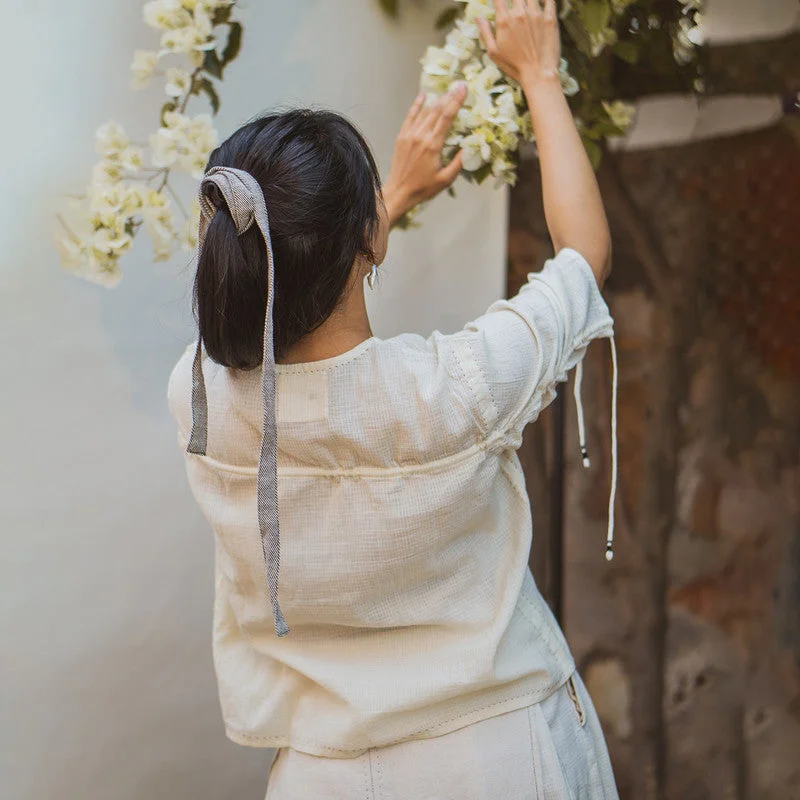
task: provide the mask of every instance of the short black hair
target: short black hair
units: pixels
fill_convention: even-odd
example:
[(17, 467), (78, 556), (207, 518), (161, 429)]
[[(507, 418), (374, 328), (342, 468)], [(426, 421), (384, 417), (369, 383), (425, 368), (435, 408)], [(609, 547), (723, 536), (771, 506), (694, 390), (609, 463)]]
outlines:
[[(336, 308), (348, 284), (352, 268), (359, 257), (375, 262), (372, 242), (380, 220), (376, 197), (381, 196), (381, 179), (369, 145), (353, 123), (334, 111), (297, 108), (260, 115), (240, 127), (211, 153), (206, 169), (220, 165), (248, 171), (258, 181), (265, 195), (274, 259), (273, 335), (275, 360), (279, 360), (299, 339), (321, 325)], [(255, 224), (240, 236), (224, 201), (208, 227), (198, 261), (192, 303), (202, 341), (209, 356), (217, 363), (237, 369), (252, 369), (262, 364), (267, 288), (267, 257), (263, 236)]]

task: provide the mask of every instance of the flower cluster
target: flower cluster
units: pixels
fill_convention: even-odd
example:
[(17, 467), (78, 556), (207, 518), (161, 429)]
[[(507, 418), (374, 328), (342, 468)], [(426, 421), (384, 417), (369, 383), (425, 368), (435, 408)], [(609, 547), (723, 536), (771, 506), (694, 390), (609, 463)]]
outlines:
[(144, 4), (143, 13), (145, 24), (162, 31), (160, 42), (161, 51), (157, 53), (146, 51), (136, 51), (133, 70), (138, 84), (146, 83), (153, 71), (156, 63), (161, 56), (168, 53), (185, 54), (195, 68), (203, 65), (207, 52), (215, 49), (216, 45), (214, 27), (220, 19), (220, 12), (229, 11), (234, 0), (150, 0)]
[(152, 162), (155, 167), (175, 168), (188, 172), (198, 181), (202, 178), (210, 152), (218, 145), (218, 137), (210, 116), (206, 113), (190, 117), (175, 111), (165, 111), (164, 116), (164, 125), (149, 137), (152, 151)]
[[(467, 87), (467, 95), (448, 135), (442, 155), (448, 162), (459, 150), (463, 151), (463, 176), (479, 183), (491, 175), (495, 178), (495, 186), (516, 184), (517, 172), (514, 156), (522, 140), (535, 141), (531, 116), (520, 83), (500, 70), (487, 53), (476, 20), (481, 16), (491, 21), (495, 16), (493, 0), (455, 0), (464, 5), (463, 11), (447, 34), (443, 47), (429, 46), (420, 61), (422, 68), (420, 89), (426, 93), (426, 103), (430, 104), (448, 91), (455, 82), (464, 82)], [(569, 73), (567, 60), (561, 58), (559, 69), (563, 91), (568, 95), (577, 94), (580, 86)], [(399, 222), (401, 227), (415, 227), (417, 217), (427, 203), (422, 202), (408, 211)]]
[[(465, 4), (464, 12), (447, 34), (443, 47), (430, 46), (421, 60), (423, 69), (420, 84), (431, 102), (449, 90), (452, 84), (459, 81), (466, 83), (468, 93), (445, 143), (444, 157), (449, 160), (459, 149), (463, 150), (464, 171), (475, 174), (477, 181), (493, 174), (497, 186), (516, 182), (516, 166), (511, 156), (518, 148), (521, 139), (534, 141), (534, 134), (530, 115), (520, 83), (502, 72), (487, 54), (476, 21), (479, 16), (494, 19), (494, 8), (489, 0), (457, 0)], [(562, 59), (560, 65), (561, 85), (567, 95), (578, 93), (578, 84), (569, 73), (566, 60)]]
[[(168, 260), (177, 245), (190, 252), (198, 245), (199, 205), (195, 198), (187, 212), (169, 183), (171, 171), (185, 172), (200, 180), (211, 152), (219, 142), (210, 114), (187, 115), (188, 98), (201, 92), (207, 94), (216, 113), (219, 101), (209, 77), (221, 78), (223, 67), (238, 54), (242, 26), (229, 19), (236, 0), (151, 0), (142, 7), (145, 23), (162, 31), (159, 51), (136, 50), (131, 68), (133, 88), (146, 89), (154, 75), (163, 75), (166, 98), (161, 113), (161, 125), (149, 138), (149, 159), (144, 146), (133, 144), (120, 124), (107, 122), (96, 131), (96, 149), (101, 158), (94, 167), (85, 195), (73, 197), (61, 219), (63, 229), (56, 238), (64, 267), (82, 277), (111, 288), (121, 280), (120, 257), (131, 248), (137, 231), (143, 227), (153, 242), (155, 261)], [(228, 25), (228, 42), (221, 56), (217, 53), (217, 26)], [(176, 57), (188, 60), (191, 68), (172, 63), (159, 71), (161, 61)], [(176, 208), (185, 217), (182, 225), (176, 218)]]
[[(560, 0), (559, 15), (564, 36), (559, 72), (565, 96), (577, 95), (571, 103), (576, 125), (594, 168), (600, 165), (604, 140), (626, 134), (634, 120), (635, 105), (615, 98), (613, 76), (631, 71), (640, 63), (657, 72), (666, 68), (649, 54), (663, 52), (652, 44), (670, 38), (676, 64), (680, 67), (694, 60), (696, 46), (702, 42), (701, 20), (706, 0), (679, 0), (671, 10), (667, 6), (656, 15), (654, 4), (648, 0)], [(447, 162), (461, 149), (463, 153), (463, 177), (479, 183), (493, 175), (497, 185), (515, 185), (520, 142), (536, 140), (526, 99), (520, 83), (501, 71), (487, 54), (476, 20), (480, 17), (495, 20), (495, 0), (454, 0), (458, 7), (444, 10), (436, 27), (449, 28), (443, 46), (429, 46), (422, 59), (421, 89), (427, 93), (427, 103), (432, 103), (458, 82), (465, 82), (469, 91), (448, 135), (442, 155)], [(424, 204), (417, 205), (401, 219), (401, 227), (411, 227)], [(603, 58), (603, 64), (615, 57), (622, 68), (613, 72), (605, 66), (594, 68), (594, 60)], [(699, 89), (703, 83), (697, 78), (694, 86)]]

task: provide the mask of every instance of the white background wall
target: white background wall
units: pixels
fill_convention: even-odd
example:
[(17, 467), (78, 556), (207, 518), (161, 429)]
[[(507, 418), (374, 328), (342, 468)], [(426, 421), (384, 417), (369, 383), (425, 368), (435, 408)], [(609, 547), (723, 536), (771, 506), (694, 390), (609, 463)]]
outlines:
[[(156, 33), (141, 23), (141, 4), (132, 0), (28, 0), (3, 7), (6, 73), (0, 141), (2, 188), (0, 195), (0, 552), (2, 567), (0, 614), (2, 702), (0, 709), (0, 794), (4, 800), (153, 800), (263, 798), (273, 751), (242, 748), (224, 738), (211, 659), (212, 534), (191, 498), (164, 393), (171, 366), (194, 334), (189, 302), (194, 267), (183, 253), (169, 263), (153, 264), (145, 237), (123, 261), (124, 279), (113, 291), (63, 273), (52, 242), (55, 213), (65, 192), (83, 192), (94, 159), (93, 132), (107, 118), (119, 120), (135, 138), (144, 139), (156, 123), (161, 87), (138, 94), (127, 88), (133, 48), (155, 48)], [(409, 3), (400, 26), (382, 17), (374, 0), (247, 0), (243, 54), (228, 70), (218, 126), (223, 137), (252, 115), (277, 103), (316, 104), (340, 110), (357, 122), (372, 143), (385, 179), (395, 135), (416, 92), (420, 55), (434, 38), (432, 15)], [(394, 233), (379, 288), (367, 298), (374, 332), (382, 338), (404, 331), (455, 330), (503, 294), (506, 192), (463, 185), (456, 201), (443, 195), (429, 208), (421, 231)]]

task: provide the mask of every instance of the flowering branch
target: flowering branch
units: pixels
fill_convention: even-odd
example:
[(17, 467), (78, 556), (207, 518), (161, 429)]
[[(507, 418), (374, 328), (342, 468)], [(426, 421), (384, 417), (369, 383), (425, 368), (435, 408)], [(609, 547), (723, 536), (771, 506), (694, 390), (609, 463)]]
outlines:
[[(226, 66), (240, 53), (243, 28), (232, 16), (237, 0), (150, 0), (143, 5), (144, 23), (161, 32), (159, 51), (135, 50), (132, 66), (132, 89), (146, 89), (154, 75), (163, 76), (168, 99), (161, 108), (159, 128), (148, 139), (150, 166), (145, 166), (147, 148), (132, 143), (121, 125), (110, 120), (95, 132), (96, 149), (102, 158), (95, 164), (86, 195), (70, 196), (69, 213), (58, 216), (62, 229), (56, 239), (64, 267), (77, 275), (110, 288), (117, 285), (122, 276), (119, 266), (120, 257), (131, 248), (136, 232), (143, 226), (153, 242), (155, 261), (167, 260), (178, 246), (189, 252), (196, 247), (199, 221), (199, 204), (195, 198), (187, 212), (169, 182), (173, 172), (184, 172), (199, 180), (202, 176), (210, 154), (219, 142), (210, 114), (186, 115), (189, 98), (205, 94), (215, 116), (221, 103), (213, 80), (221, 80)], [(179, 228), (173, 209), (173, 202), (184, 219)], [(224, 45), (220, 51), (221, 33), (225, 32)], [(157, 68), (164, 62), (170, 62), (163, 71)]]
[[(702, 41), (700, 29), (704, 0), (577, 0), (561, 0), (559, 14), (562, 36), (561, 85), (571, 104), (577, 127), (595, 170), (599, 165), (607, 138), (625, 135), (634, 120), (634, 106), (615, 92), (615, 77), (630, 69), (641, 69), (653, 74), (678, 71), (696, 91), (702, 88), (695, 58), (696, 45)], [(501, 71), (488, 56), (476, 22), (478, 17), (494, 20), (494, 0), (454, 0), (454, 5), (444, 9), (437, 22), (437, 29), (448, 30), (442, 47), (429, 46), (420, 61), (422, 68), (420, 86), (430, 103), (447, 92), (455, 81), (465, 81), (469, 91), (445, 142), (442, 158), (446, 164), (462, 148), (464, 163), (461, 175), (468, 181), (480, 183), (492, 175), (496, 186), (516, 183), (520, 141), (536, 142), (530, 112), (520, 83)], [(424, 203), (413, 208), (398, 223), (400, 227), (414, 227)], [(397, 3), (378, 2), (393, 17), (398, 15)]]

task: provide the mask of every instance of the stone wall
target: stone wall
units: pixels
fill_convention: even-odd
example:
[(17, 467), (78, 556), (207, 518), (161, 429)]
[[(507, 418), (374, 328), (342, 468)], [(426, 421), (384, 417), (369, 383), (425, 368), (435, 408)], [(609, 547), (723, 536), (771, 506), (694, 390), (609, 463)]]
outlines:
[[(616, 503), (617, 558), (609, 564), (603, 559), (610, 474), (611, 360), (606, 340), (594, 341), (585, 359), (583, 396), (592, 468), (585, 470), (580, 460), (571, 383), (562, 385), (559, 399), (526, 429), (522, 452), (533, 508), (535, 539), (530, 564), (541, 588), (555, 607), (559, 581), (546, 566), (556, 544), (551, 528), (558, 518), (559, 474), (563, 479), (563, 625), (603, 722), (623, 798), (787, 800), (800, 797), (800, 294), (800, 149), (793, 121), (754, 133), (659, 150), (618, 153), (604, 161), (599, 176), (614, 238), (613, 271), (603, 290), (614, 319), (620, 376), (618, 402), (619, 479)], [(509, 294), (552, 252), (544, 223), (538, 162), (526, 160), (511, 198)], [(558, 413), (563, 414), (563, 472), (558, 466)]]

